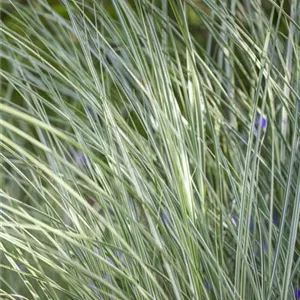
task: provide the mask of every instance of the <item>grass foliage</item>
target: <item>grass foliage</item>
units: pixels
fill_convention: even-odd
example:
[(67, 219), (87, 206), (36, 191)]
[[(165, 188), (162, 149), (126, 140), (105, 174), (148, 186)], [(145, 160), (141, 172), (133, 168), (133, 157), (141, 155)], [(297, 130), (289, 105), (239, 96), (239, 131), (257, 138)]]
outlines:
[(296, 299), (300, 285), (300, 251), (299, 228), (300, 202), (299, 126), (300, 82), (300, 4), (298, 0), (281, 1), (269, 0), (184, 1), (116, 0), (109, 1), (83, 0), (38, 0), (19, 1), (1, 0), (0, 52), (1, 172), (0, 252), (1, 258), (0, 299), (121, 299), (196, 300), (206, 299), (285, 300)]

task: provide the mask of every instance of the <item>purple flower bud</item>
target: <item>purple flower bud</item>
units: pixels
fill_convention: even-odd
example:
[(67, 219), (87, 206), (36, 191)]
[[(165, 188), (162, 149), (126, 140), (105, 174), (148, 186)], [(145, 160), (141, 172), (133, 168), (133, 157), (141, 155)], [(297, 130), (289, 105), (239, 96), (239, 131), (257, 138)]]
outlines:
[(89, 160), (88, 158), (83, 152), (79, 151), (76, 150), (72, 148), (71, 151), (73, 158), (76, 164), (81, 167), (86, 167), (88, 164)]
[(253, 233), (254, 229), (254, 220), (252, 216), (250, 218), (250, 223), (249, 228), (250, 226), (250, 232)]
[(295, 289), (294, 294), (296, 299), (300, 299), (300, 290), (299, 289)]
[(102, 277), (103, 280), (108, 281), (109, 281), (109, 278), (107, 274), (104, 274)]
[(280, 218), (278, 214), (276, 213), (274, 213), (273, 216), (273, 221), (274, 225), (279, 226), (280, 222)]
[(268, 252), (268, 246), (267, 242), (264, 241), (263, 244), (263, 250), (265, 254)]
[(209, 294), (211, 288), (210, 284), (207, 282), (206, 281), (205, 287)]
[(259, 131), (259, 127), (262, 129), (260, 130), (265, 130), (267, 127), (268, 122), (266, 117), (263, 116), (259, 114), (257, 117), (257, 118), (254, 124), (254, 134), (257, 135)]
[(75, 158), (76, 163), (80, 166), (87, 166), (88, 162), (88, 159), (85, 154), (81, 152), (77, 152), (75, 155), (74, 160)]
[(169, 215), (166, 213), (164, 212), (163, 211), (162, 216), (163, 221), (168, 222), (169, 220)]
[(108, 262), (112, 265), (114, 265), (114, 263), (113, 259), (109, 257), (108, 259), (107, 257), (107, 262)]
[(100, 254), (100, 250), (97, 248), (95, 247), (93, 248), (95, 253), (99, 255)]

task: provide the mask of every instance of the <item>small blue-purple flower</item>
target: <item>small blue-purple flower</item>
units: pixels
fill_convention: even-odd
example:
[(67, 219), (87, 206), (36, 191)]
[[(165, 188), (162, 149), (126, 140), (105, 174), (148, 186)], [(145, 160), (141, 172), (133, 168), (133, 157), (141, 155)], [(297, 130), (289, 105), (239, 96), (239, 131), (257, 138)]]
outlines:
[(295, 289), (294, 292), (295, 299), (300, 299), (300, 289)]
[(207, 282), (206, 281), (205, 287), (208, 293), (210, 292), (211, 287), (209, 283)]
[(162, 212), (162, 218), (164, 222), (168, 222), (169, 220), (169, 216), (166, 212)]
[(250, 220), (250, 225), (249, 223), (250, 232), (253, 233), (254, 229), (254, 225), (255, 225), (253, 217), (251, 215)]
[(101, 252), (99, 249), (100, 248), (94, 247), (93, 249), (95, 253), (99, 255)]
[(276, 213), (274, 213), (273, 216), (273, 224), (277, 226), (279, 226), (280, 222), (280, 218), (278, 214)]
[(258, 114), (257, 118), (254, 124), (254, 134), (257, 135), (259, 131), (259, 129), (260, 127), (262, 131), (266, 130), (268, 122), (267, 118), (259, 114)]
[(107, 257), (107, 262), (111, 264), (112, 265), (114, 265), (114, 262), (112, 258), (110, 256), (108, 259)]
[(75, 162), (78, 166), (82, 167), (86, 167), (88, 164), (89, 160), (88, 158), (83, 152), (72, 149), (71, 148), (72, 155)]
[(84, 153), (80, 152), (76, 152), (74, 159), (75, 159), (76, 163), (80, 166), (87, 166), (88, 162), (88, 159)]

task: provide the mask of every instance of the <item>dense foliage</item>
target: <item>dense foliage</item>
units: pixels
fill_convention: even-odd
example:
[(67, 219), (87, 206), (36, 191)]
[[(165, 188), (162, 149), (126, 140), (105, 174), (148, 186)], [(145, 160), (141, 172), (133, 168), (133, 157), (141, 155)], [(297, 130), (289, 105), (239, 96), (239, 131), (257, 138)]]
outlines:
[(205, 0), (201, 1), (183, 0), (107, 0), (34, 0), (20, 1), (0, 0), (0, 100), (0, 168), (0, 238), (1, 256), (0, 299), (146, 299), (196, 299), (288, 300), (300, 298), (300, 251), (299, 228), (300, 204), (300, 113), (300, 2), (296, 0)]

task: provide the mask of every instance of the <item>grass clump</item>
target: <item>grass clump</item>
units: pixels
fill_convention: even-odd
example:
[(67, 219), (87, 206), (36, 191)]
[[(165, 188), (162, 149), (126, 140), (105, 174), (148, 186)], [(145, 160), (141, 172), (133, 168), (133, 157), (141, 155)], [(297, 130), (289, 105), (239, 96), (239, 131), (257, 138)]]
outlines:
[(1, 215), (1, 299), (206, 299), (287, 300), (300, 298), (299, 266), (300, 262), (299, 223), (300, 205), (299, 128), (300, 79), (300, 4), (296, 1), (177, 1), (173, 0), (151, 1), (146, 0), (80, 1), (16, 1), (2, 0), (0, 36), (1, 42), (0, 104), (1, 120)]

